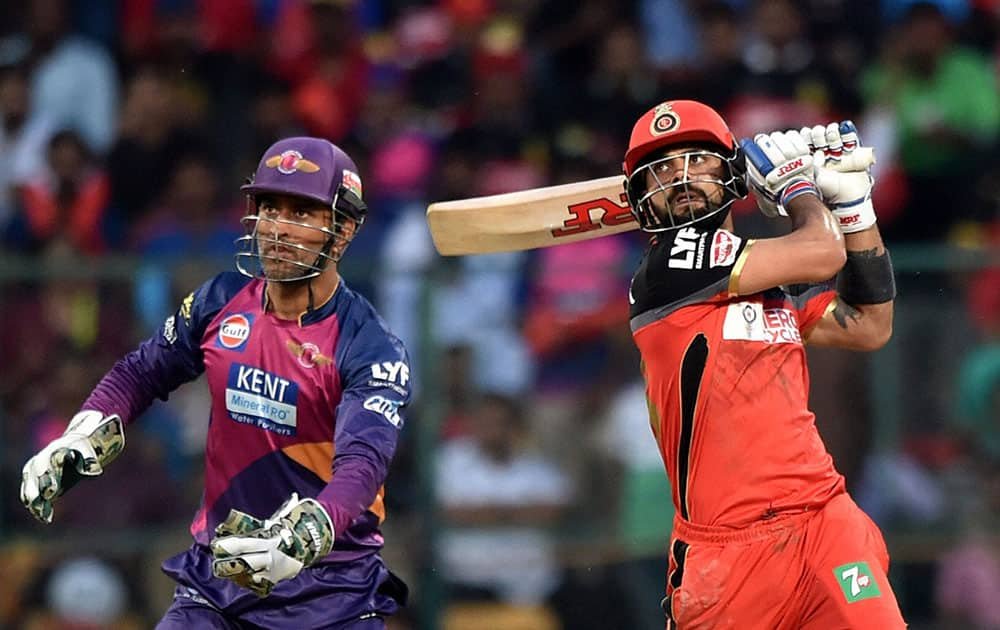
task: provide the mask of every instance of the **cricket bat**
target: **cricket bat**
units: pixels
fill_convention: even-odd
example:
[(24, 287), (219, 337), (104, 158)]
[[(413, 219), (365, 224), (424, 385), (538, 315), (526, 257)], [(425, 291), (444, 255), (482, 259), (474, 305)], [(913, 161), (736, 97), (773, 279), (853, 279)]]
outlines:
[[(638, 229), (638, 225), (630, 211), (624, 191), (624, 176), (612, 176), (593, 180), (480, 197), (433, 203), (428, 206), (427, 219), (435, 246), (440, 254), (450, 256), (516, 251), (574, 242)], [(831, 170), (847, 172), (865, 169), (875, 162), (873, 149), (860, 147), (836, 162), (825, 165)]]
[(480, 197), (433, 203), (428, 206), (427, 219), (435, 246), (440, 254), (450, 256), (516, 251), (574, 242), (639, 229), (630, 211), (624, 191), (624, 175), (572, 183)]

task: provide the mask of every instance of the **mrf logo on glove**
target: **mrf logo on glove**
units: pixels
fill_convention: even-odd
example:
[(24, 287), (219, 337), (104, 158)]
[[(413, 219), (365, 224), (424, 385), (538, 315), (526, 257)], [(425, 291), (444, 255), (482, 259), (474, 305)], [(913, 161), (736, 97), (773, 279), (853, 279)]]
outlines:
[(786, 163), (779, 168), (777, 173), (777, 177), (782, 177), (788, 174), (801, 170), (804, 165), (804, 161), (800, 158)]

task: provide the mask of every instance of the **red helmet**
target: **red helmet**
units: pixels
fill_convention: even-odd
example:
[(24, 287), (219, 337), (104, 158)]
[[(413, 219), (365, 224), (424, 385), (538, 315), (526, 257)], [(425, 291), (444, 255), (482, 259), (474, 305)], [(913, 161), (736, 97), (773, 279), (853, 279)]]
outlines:
[(626, 176), (630, 177), (641, 160), (657, 148), (682, 143), (709, 143), (717, 145), (733, 153), (737, 147), (735, 139), (722, 117), (713, 109), (699, 102), (688, 100), (676, 100), (661, 103), (645, 113), (634, 125), (631, 135), (628, 149), (625, 155), (623, 167)]
[[(642, 230), (649, 232), (658, 232), (676, 229), (697, 223), (705, 229), (714, 229), (723, 222), (733, 201), (747, 195), (745, 159), (726, 123), (716, 111), (701, 103), (688, 100), (663, 102), (644, 114), (634, 126), (623, 166), (626, 177), (625, 188), (631, 210)], [(685, 192), (694, 180), (689, 178), (688, 161), (693, 155), (714, 155), (726, 165), (718, 178), (707, 180), (699, 176), (699, 181), (715, 183), (723, 188), (724, 196), (718, 204), (706, 202), (701, 210), (689, 209), (687, 213), (675, 213), (671, 208), (657, 209), (657, 200), (665, 207), (672, 190), (682, 188)], [(690, 151), (676, 156), (685, 158), (683, 176), (679, 181), (663, 182), (652, 171), (667, 158), (657, 158), (658, 150), (678, 146), (692, 145)]]

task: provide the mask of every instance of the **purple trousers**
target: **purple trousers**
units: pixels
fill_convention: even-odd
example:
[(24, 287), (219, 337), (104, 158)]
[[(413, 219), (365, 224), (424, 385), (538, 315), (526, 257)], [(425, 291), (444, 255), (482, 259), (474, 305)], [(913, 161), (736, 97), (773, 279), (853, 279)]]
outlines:
[(407, 592), (405, 584), (387, 569), (378, 554), (372, 554), (348, 561), (307, 567), (295, 578), (279, 582), (268, 597), (261, 598), (229, 581), (213, 577), (211, 570), (212, 557), (208, 548), (195, 544), (187, 551), (164, 561), (163, 570), (178, 582), (173, 602), (158, 625), (157, 630), (188, 630), (206, 628), (224, 630), (293, 630), (384, 630), (385, 618), (395, 613), (406, 602)]

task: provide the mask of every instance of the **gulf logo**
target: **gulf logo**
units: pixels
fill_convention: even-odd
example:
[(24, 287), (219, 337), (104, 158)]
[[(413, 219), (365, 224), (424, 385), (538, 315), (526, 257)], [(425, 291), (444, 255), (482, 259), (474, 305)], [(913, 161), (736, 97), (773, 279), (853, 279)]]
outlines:
[(218, 341), (221, 346), (227, 349), (236, 350), (242, 350), (250, 334), (250, 320), (245, 314), (239, 313), (226, 316), (222, 321), (219, 328), (218, 337)]

